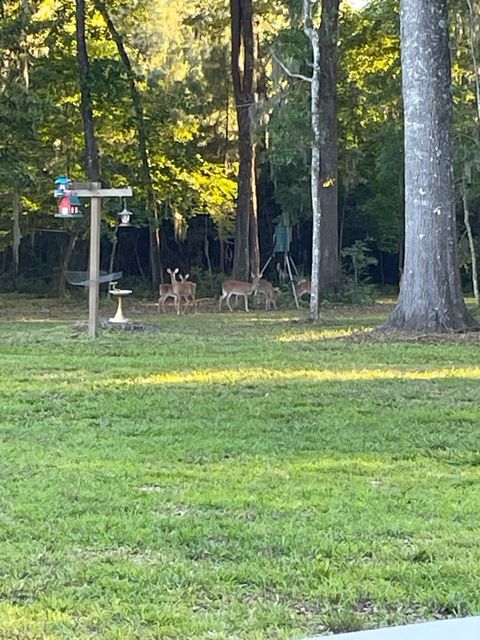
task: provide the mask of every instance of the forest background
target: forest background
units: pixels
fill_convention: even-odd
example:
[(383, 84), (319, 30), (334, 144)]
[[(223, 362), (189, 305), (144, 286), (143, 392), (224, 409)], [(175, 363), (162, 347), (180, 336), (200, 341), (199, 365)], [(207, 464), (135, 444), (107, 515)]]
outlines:
[[(125, 280), (150, 296), (170, 265), (191, 273), (205, 295), (216, 295), (222, 275), (232, 270), (238, 163), (238, 139), (230, 55), (230, 6), (219, 0), (139, 0), (126, 4), (115, 0), (88, 2), (86, 17), (91, 89), (103, 185), (132, 185), (135, 195), (127, 205), (134, 213), (134, 229), (118, 229), (117, 214), (125, 204), (114, 199), (105, 201), (102, 231), (102, 269), (123, 269)], [(88, 217), (70, 222), (54, 219), (53, 180), (62, 173), (80, 181), (86, 178), (77, 58), (74, 3), (50, 0), (0, 2), (0, 123), (0, 290), (50, 295), (65, 293), (65, 269), (86, 269), (88, 250)], [(358, 282), (366, 278), (387, 291), (396, 291), (401, 271), (404, 233), (403, 148), (398, 1), (374, 0), (361, 10), (344, 0), (340, 2), (338, 53), (339, 242), (345, 274), (336, 295), (357, 303), (372, 291)], [(257, 152), (258, 225), (262, 266), (273, 253), (275, 224), (286, 221), (293, 226), (291, 254), (300, 271), (308, 275), (311, 263), (310, 127), (310, 85), (285, 72), (284, 67), (298, 75), (309, 75), (311, 51), (302, 27), (301, 4), (298, 0), (254, 2), (258, 76), (263, 80), (254, 111)], [(455, 153), (460, 261), (466, 289), (471, 288), (479, 230), (479, 81), (477, 62), (480, 55), (479, 19), (474, 0), (452, 0), (450, 5), (454, 103)], [(150, 170), (146, 177), (139, 137), (141, 113)], [(277, 278), (272, 264), (269, 279)]]

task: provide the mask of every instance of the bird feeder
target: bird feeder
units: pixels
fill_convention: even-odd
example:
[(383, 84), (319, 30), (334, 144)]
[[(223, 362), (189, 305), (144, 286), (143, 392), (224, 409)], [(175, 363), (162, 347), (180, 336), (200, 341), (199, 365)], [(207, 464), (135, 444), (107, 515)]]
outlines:
[(80, 213), (80, 202), (78, 197), (75, 192), (70, 191), (65, 193), (60, 199), (58, 205), (58, 212), (54, 217), (65, 219), (73, 219), (82, 217), (82, 213)]
[(128, 227), (132, 226), (131, 223), (132, 212), (127, 209), (125, 205), (122, 211), (117, 214), (117, 217), (119, 221), (118, 226), (121, 227)]
[(59, 176), (55, 181), (55, 189), (54, 193), (55, 197), (61, 198), (64, 194), (71, 190), (71, 183), (70, 179), (66, 176)]
[[(99, 305), (99, 286), (101, 282), (110, 281), (115, 274), (109, 274), (105, 281), (100, 274), (101, 199), (108, 197), (132, 197), (132, 187), (103, 189), (100, 182), (76, 183), (71, 183), (67, 176), (60, 176), (55, 182), (55, 196), (59, 198), (58, 211), (54, 216), (58, 218), (72, 218), (83, 217), (79, 210), (80, 204), (79, 198), (90, 198), (90, 239), (89, 268), (86, 277), (82, 277), (82, 284), (89, 287), (89, 312), (88, 329), (89, 335), (93, 338), (98, 335)], [(121, 214), (128, 213), (128, 221), (132, 213), (122, 210)], [(121, 299), (117, 289), (116, 298)]]

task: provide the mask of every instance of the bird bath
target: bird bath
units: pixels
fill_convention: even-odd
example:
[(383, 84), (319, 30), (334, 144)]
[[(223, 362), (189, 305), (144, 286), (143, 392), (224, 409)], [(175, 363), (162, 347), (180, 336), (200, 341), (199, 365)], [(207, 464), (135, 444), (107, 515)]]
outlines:
[(109, 323), (120, 324), (125, 324), (130, 321), (124, 316), (122, 302), (124, 298), (131, 294), (132, 294), (132, 290), (124, 289), (116, 289), (116, 282), (111, 282), (112, 287), (109, 291), (109, 294), (113, 296), (117, 299), (117, 308), (116, 313), (114, 317), (109, 319)]

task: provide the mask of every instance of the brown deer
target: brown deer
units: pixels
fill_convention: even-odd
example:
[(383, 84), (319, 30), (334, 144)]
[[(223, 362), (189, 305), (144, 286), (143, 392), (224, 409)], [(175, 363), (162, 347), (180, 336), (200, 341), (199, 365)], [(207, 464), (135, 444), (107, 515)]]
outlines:
[[(173, 298), (175, 302), (176, 298), (175, 294), (173, 291), (172, 284), (169, 283), (159, 284), (159, 292), (160, 296), (158, 302), (158, 312), (160, 312), (160, 307), (165, 315), (166, 312), (165, 303), (168, 298)], [(180, 281), (183, 282), (187, 281), (189, 277), (189, 273), (185, 276), (179, 274)], [(196, 293), (196, 283), (190, 283), (193, 287), (193, 294), (194, 300)]]
[(301, 299), (303, 295), (311, 295), (311, 281), (307, 279), (301, 281), (296, 284), (295, 285), (295, 290), (297, 298), (297, 299)]
[(248, 296), (254, 293), (260, 277), (254, 277), (252, 273), (252, 283), (248, 282), (236, 280), (227, 280), (222, 283), (222, 295), (219, 300), (219, 311), (222, 311), (222, 302), (224, 299), (231, 313), (233, 310), (230, 305), (230, 299), (232, 295), (239, 296), (243, 296), (245, 303), (245, 311), (249, 312), (248, 303)]
[(270, 282), (262, 278), (258, 278), (254, 293), (257, 294), (258, 293), (264, 295), (265, 299), (265, 310), (270, 310), (272, 304), (275, 311), (277, 308), (275, 297), (275, 292), (274, 288)]
[(172, 284), (164, 283), (159, 285), (158, 313), (161, 309), (164, 314), (166, 313), (165, 306), (165, 301), (171, 296), (175, 301), (176, 297), (173, 291)]
[[(187, 273), (185, 276), (179, 274), (179, 278), (182, 284), (183, 283), (189, 285), (190, 289), (190, 293), (189, 300), (193, 303), (195, 311), (196, 314), (197, 310), (197, 306), (196, 295), (197, 284), (193, 282), (186, 282), (189, 278), (190, 274)], [(188, 300), (187, 302), (187, 307), (188, 305)]]
[(172, 270), (168, 267), (167, 272), (170, 274), (172, 291), (175, 298), (175, 307), (178, 315), (180, 315), (181, 298), (185, 299), (185, 303), (184, 313), (191, 301), (195, 306), (196, 284), (191, 282), (187, 282), (186, 278), (177, 282), (176, 275), (179, 271), (179, 269)]

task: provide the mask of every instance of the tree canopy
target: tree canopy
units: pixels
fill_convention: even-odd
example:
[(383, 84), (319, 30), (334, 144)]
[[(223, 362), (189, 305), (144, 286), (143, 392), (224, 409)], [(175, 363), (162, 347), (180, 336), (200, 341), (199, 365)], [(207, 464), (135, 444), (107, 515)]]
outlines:
[[(86, 42), (90, 67), (90, 89), (103, 185), (134, 187), (131, 208), (136, 228), (124, 242), (131, 250), (114, 252), (116, 214), (124, 205), (111, 199), (104, 204), (102, 269), (113, 259), (128, 277), (141, 279), (148, 291), (169, 265), (201, 274), (232, 271), (239, 154), (236, 106), (230, 64), (231, 35), (229, 5), (218, 0), (140, 0), (132, 4), (111, 0), (85, 1)], [(85, 268), (87, 222), (59, 222), (53, 216), (56, 204), (52, 194), (55, 177), (65, 173), (77, 181), (86, 179), (74, 5), (56, 0), (3, 0), (0, 9), (0, 120), (3, 128), (0, 143), (0, 288), (56, 294), (65, 266)], [(347, 0), (341, 0), (338, 30), (338, 240), (347, 281), (352, 267), (352, 246), (372, 257), (363, 273), (380, 286), (398, 287), (404, 256), (403, 122), (401, 94), (399, 9), (397, 0), (373, 0), (360, 10)], [(253, 1), (256, 48), (256, 96), (249, 117), (254, 118), (260, 267), (272, 255), (274, 226), (285, 219), (293, 226), (291, 253), (300, 271), (308, 275), (311, 264), (312, 214), (309, 177), (311, 160), (310, 87), (299, 76), (311, 76), (312, 51), (302, 25), (300, 0)], [(478, 0), (450, 0), (454, 113), (453, 143), (455, 170), (457, 228), (464, 289), (470, 290), (479, 232), (479, 82), (480, 36)]]

